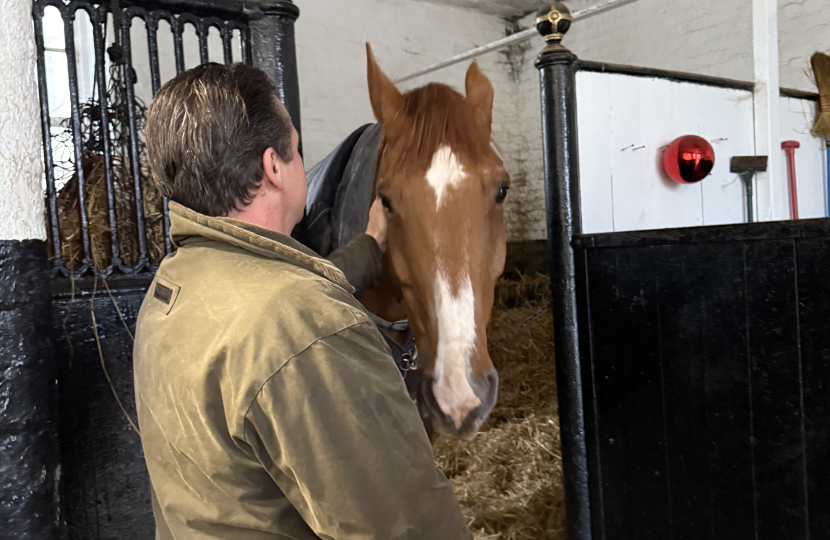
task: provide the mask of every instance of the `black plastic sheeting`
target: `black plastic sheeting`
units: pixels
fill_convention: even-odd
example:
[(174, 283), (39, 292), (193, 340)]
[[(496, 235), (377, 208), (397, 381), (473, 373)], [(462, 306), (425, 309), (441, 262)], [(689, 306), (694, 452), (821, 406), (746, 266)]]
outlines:
[[(55, 343), (60, 366), (61, 410), (60, 440), (63, 465), (61, 488), (62, 508), (70, 540), (153, 540), (155, 531), (150, 496), (150, 485), (139, 436), (133, 430), (116, 402), (101, 365), (92, 327), (89, 283), (77, 284), (75, 296), (59, 295), (52, 301)], [(106, 368), (119, 397), (131, 419), (136, 422), (133, 382), (132, 339), (126, 330), (111, 299), (99, 280), (94, 309)], [(119, 290), (115, 282), (110, 282), (110, 288), (130, 330), (134, 332), (136, 318), (149, 281), (142, 285)]]
[(56, 370), (52, 347), (50, 321), (51, 292), (49, 288), (45, 244), (37, 241), (0, 241), (0, 538), (20, 540), (48, 540), (61, 538), (58, 490), (60, 474)]

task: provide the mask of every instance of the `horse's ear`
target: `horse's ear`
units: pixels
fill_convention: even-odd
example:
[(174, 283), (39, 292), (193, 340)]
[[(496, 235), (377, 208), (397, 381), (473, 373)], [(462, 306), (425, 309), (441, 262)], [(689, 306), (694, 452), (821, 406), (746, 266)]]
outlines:
[(376, 61), (369, 43), (366, 43), (368, 68), (367, 72), (368, 86), (371, 103), (375, 117), (378, 122), (382, 124), (391, 120), (403, 106), (403, 97), (400, 92), (381, 70)]
[(475, 60), (467, 70), (465, 83), (466, 91), (466, 101), (473, 107), (479, 120), (487, 130), (491, 129), (493, 103), (494, 99), (494, 91), (490, 81), (479, 68)]

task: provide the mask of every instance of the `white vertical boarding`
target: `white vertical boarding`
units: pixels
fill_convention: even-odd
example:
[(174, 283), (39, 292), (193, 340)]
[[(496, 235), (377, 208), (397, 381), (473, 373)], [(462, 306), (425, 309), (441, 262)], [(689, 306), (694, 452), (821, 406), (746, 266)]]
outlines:
[(614, 207), (614, 230), (619, 231), (702, 225), (701, 188), (693, 185), (684, 186), (674, 183), (662, 173), (662, 149), (676, 136), (690, 132), (695, 133), (698, 124), (694, 94), (681, 90), (678, 96), (674, 83), (665, 80), (612, 75), (612, 100), (611, 171)]
[(663, 167), (663, 157), (667, 146), (676, 138), (686, 135), (697, 135), (707, 139), (711, 138), (708, 133), (701, 131), (701, 126), (705, 125), (707, 112), (702, 105), (699, 85), (679, 83), (671, 81), (662, 81), (665, 87), (665, 92), (671, 97), (669, 114), (657, 118), (663, 124), (660, 128), (661, 136), (657, 143), (654, 168), (659, 174), (659, 181), (655, 180), (654, 184), (665, 194), (659, 202), (663, 213), (667, 218), (651, 224), (650, 229), (699, 226), (703, 225), (703, 206), (704, 202), (702, 184), (698, 183), (686, 185), (676, 183), (665, 174)]
[[(579, 114), (580, 176), (582, 199), (583, 231), (591, 233), (742, 223), (745, 219), (743, 186), (737, 176), (729, 172), (731, 156), (754, 154), (752, 92), (711, 87), (698, 84), (614, 74), (579, 73), (577, 86)], [(662, 157), (666, 146), (677, 137), (691, 134), (699, 135), (710, 141), (715, 151), (715, 167), (711, 175), (697, 185), (677, 185), (663, 174)]]
[[(800, 219), (818, 218), (827, 216), (827, 194), (825, 141), (811, 135), (810, 130), (816, 114), (816, 103), (808, 100), (782, 97), (780, 104), (781, 108), (782, 140), (796, 140), (802, 145), (795, 153), (796, 160), (797, 192)], [(776, 219), (791, 219), (788, 164), (785, 152), (779, 148), (782, 158), (780, 169), (781, 182), (786, 188), (783, 204), (783, 209), (779, 207)]]
[[(616, 74), (583, 72), (577, 78), (579, 130), (581, 197), (584, 233), (592, 233), (745, 223), (746, 219), (744, 187), (738, 175), (730, 172), (731, 157), (755, 155), (754, 101), (752, 92), (684, 82)], [(798, 140), (802, 146), (796, 151), (800, 216), (804, 218), (824, 217), (826, 213), (826, 163), (824, 142), (809, 133), (817, 104), (808, 100), (781, 98), (779, 102), (782, 127), (778, 137), (777, 150), (771, 153), (778, 157), (776, 210), (766, 219), (790, 219), (787, 163), (780, 140)], [(695, 185), (679, 185), (666, 178), (662, 170), (662, 157), (665, 146), (678, 136), (696, 134), (710, 141), (715, 151), (715, 167), (708, 177)], [(755, 213), (759, 209), (756, 197)]]
[(610, 153), (612, 148), (611, 139), (610, 77), (606, 74), (587, 72), (577, 72), (577, 116), (579, 123), (579, 154), (582, 227), (584, 233), (610, 232), (614, 230), (613, 196)]
[(755, 87), (754, 96), (755, 126), (755, 145), (756, 155), (769, 155), (768, 172), (757, 174), (758, 221), (774, 220), (781, 212), (786, 192), (786, 182), (781, 182), (780, 172), (783, 159), (780, 144), (781, 125), (780, 120), (780, 99), (778, 35), (778, 15), (777, 0), (753, 0), (753, 24)]
[[(736, 175), (729, 173), (730, 159), (733, 155), (752, 155), (754, 151), (752, 92), (703, 86), (698, 84), (617, 74), (585, 72), (579, 74), (577, 87), (578, 97), (581, 195), (584, 233), (592, 233), (681, 227), (744, 222), (744, 189)], [(700, 183), (693, 185), (677, 185), (663, 174), (662, 156), (666, 146), (678, 136), (696, 134), (711, 141), (716, 153), (716, 164), (712, 174)]]
[[(638, 209), (642, 207), (642, 203), (633, 203), (641, 200), (640, 193), (644, 187), (641, 157), (643, 150), (634, 150), (646, 143), (642, 140), (643, 129), (641, 123), (643, 116), (639, 94), (641, 88), (640, 81), (635, 78), (610, 76), (611, 86), (609, 105), (610, 116), (610, 146), (607, 158), (610, 164), (610, 169), (614, 214), (614, 231), (635, 229), (638, 221)], [(602, 127), (592, 126), (592, 135)]]
[[(744, 186), (738, 175), (730, 172), (732, 156), (754, 156), (753, 101), (750, 91), (698, 86), (700, 110), (702, 114), (701, 135), (711, 142), (715, 155), (715, 165), (711, 174), (700, 183), (703, 191), (703, 225), (718, 225), (746, 222), (746, 208)], [(757, 214), (757, 205), (753, 208)]]

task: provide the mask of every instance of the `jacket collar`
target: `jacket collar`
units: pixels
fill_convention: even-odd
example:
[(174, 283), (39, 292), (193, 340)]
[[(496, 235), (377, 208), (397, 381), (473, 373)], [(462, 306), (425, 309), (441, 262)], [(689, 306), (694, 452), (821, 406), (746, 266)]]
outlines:
[(170, 236), (173, 244), (179, 247), (203, 239), (225, 243), (244, 249), (260, 256), (285, 262), (303, 268), (320, 276), (353, 293), (354, 289), (348, 282), (344, 274), (335, 266), (289, 236), (238, 220), (222, 217), (210, 217), (194, 211), (175, 202), (169, 201)]

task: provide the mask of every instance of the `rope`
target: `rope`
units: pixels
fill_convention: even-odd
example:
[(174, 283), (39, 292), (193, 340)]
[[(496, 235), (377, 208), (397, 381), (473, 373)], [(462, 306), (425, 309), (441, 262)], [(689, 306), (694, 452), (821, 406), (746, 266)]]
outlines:
[(102, 280), (107, 290), (109, 296), (115, 308), (126, 331), (130, 337), (133, 344), (135, 340), (133, 335), (129, 328), (119, 307), (108, 286), (106, 279), (102, 278)]
[[(120, 409), (134, 431), (140, 436), (140, 431), (136, 425), (129, 416), (120, 399), (106, 368), (101, 342), (98, 332), (96, 319), (94, 309), (94, 301), (97, 288), (98, 276), (96, 272), (93, 289), (90, 301), (90, 307), (92, 327), (99, 355), (100, 364), (113, 395)], [(126, 326), (120, 310), (111, 294), (110, 295), (122, 320)], [(107, 290), (109, 291), (108, 285)]]

